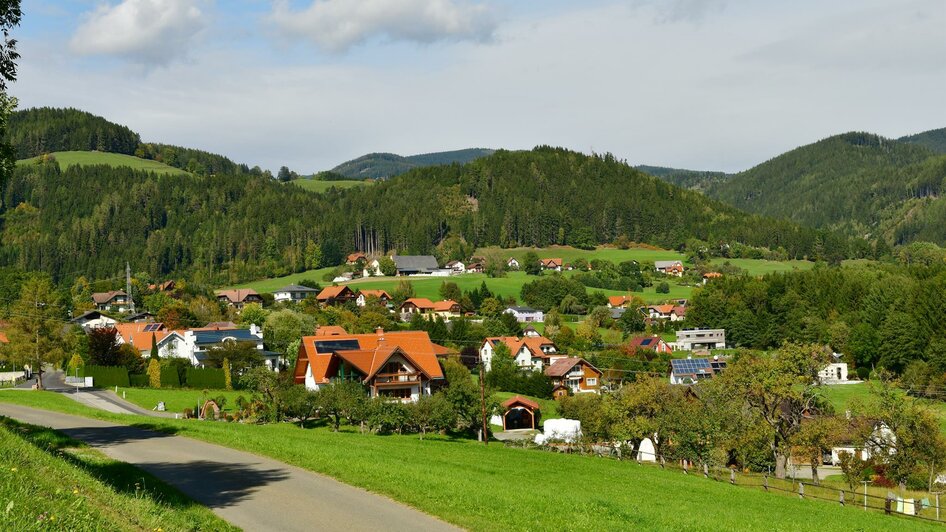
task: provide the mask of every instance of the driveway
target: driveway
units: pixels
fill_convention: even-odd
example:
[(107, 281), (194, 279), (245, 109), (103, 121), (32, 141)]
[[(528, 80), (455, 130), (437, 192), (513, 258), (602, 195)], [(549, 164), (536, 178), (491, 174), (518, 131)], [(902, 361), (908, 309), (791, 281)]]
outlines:
[(380, 530), (413, 531), (458, 530), (451, 525), (387, 498), (275, 460), (184, 437), (170, 435), (102, 421), (15, 405), (0, 403), (0, 414), (27, 423), (50, 427), (89, 444), (115, 459), (132, 464), (152, 474), (208, 507), (225, 520), (246, 530), (312, 531), (316, 530), (376, 531)]

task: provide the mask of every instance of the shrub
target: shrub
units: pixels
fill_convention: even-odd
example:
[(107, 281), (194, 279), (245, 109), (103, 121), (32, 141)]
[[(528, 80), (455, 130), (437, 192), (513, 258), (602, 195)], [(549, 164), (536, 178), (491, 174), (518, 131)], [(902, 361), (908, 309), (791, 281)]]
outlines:
[(225, 377), (222, 369), (214, 368), (187, 368), (186, 373), (186, 385), (191, 388), (198, 388), (221, 389), (225, 389)]
[(656, 290), (657, 293), (668, 294), (670, 291), (670, 287), (669, 283), (665, 282), (662, 282), (657, 285)]
[(114, 386), (127, 387), (130, 385), (128, 370), (124, 367), (118, 366), (85, 366), (79, 369), (80, 377), (93, 377), (93, 385), (99, 387), (110, 387)]
[(185, 408), (183, 411), (183, 415), (184, 419), (188, 419), (194, 417), (193, 409), (189, 408)]
[(129, 385), (132, 387), (149, 387), (149, 376), (145, 374), (132, 374), (128, 375), (129, 381)]
[(859, 380), (867, 380), (870, 375), (870, 369), (866, 367), (858, 367), (856, 370), (856, 374)]

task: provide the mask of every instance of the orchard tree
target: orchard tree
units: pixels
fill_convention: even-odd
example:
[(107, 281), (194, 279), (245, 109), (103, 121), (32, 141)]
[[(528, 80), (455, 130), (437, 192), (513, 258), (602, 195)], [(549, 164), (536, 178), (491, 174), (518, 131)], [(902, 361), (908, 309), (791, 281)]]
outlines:
[(34, 276), (23, 283), (19, 299), (12, 307), (10, 324), (7, 330), (11, 359), (23, 365), (29, 365), (36, 374), (38, 387), (43, 388), (42, 376), (43, 366), (61, 361), (65, 356), (62, 350), (62, 314), (51, 281), (46, 277)]

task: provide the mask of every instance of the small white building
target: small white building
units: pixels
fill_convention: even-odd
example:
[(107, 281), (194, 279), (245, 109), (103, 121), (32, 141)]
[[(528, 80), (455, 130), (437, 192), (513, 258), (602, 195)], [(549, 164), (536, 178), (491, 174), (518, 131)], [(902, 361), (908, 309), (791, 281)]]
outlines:
[(447, 263), (445, 267), (451, 271), (456, 274), (461, 274), (466, 273), (466, 267), (462, 261), (453, 260)]
[(676, 331), (677, 340), (673, 346), (674, 350), (679, 350), (690, 351), (704, 349), (726, 349), (725, 329), (707, 329), (697, 328), (695, 329), (684, 329)]
[(78, 325), (87, 331), (91, 329), (103, 327), (111, 327), (117, 324), (117, 320), (107, 316), (96, 310), (92, 310), (84, 313), (70, 320), (70, 323)]
[(513, 306), (506, 309), (504, 312), (515, 316), (518, 323), (542, 323), (544, 320), (544, 314), (542, 311), (533, 309), (528, 307)]
[(841, 362), (835, 362), (827, 365), (819, 372), (818, 377), (819, 382), (826, 385), (843, 384), (848, 382), (848, 364)]
[(507, 268), (511, 270), (518, 270), (520, 269), (520, 265), (519, 261), (515, 258), (514, 257), (510, 257), (507, 261)]
[(299, 285), (292, 284), (282, 288), (274, 292), (274, 300), (277, 302), (289, 302), (287, 301), (297, 302), (301, 301), (308, 297), (317, 295), (319, 290)]

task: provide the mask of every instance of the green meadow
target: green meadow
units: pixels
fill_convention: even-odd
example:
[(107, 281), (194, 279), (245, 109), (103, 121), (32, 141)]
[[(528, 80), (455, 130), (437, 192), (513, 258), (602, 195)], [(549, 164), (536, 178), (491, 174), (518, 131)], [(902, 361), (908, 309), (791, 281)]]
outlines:
[[(55, 159), (62, 170), (74, 165), (82, 166), (105, 165), (115, 167), (128, 167), (138, 170), (169, 174), (188, 174), (184, 170), (178, 169), (157, 161), (143, 159), (128, 155), (112, 153), (91, 151), (64, 151), (50, 153)], [(19, 160), (16, 165), (25, 165), (33, 163), (39, 158)]]
[(290, 182), (293, 184), (309, 191), (320, 193), (324, 192), (332, 188), (345, 189), (372, 183), (360, 180), (344, 180), (330, 181), (310, 179), (297, 179)]
[(925, 529), (940, 525), (893, 517), (812, 499), (801, 500), (794, 494), (767, 493), (758, 488), (733, 486), (725, 482), (625, 461), (510, 447), (492, 441), (487, 447), (475, 441), (444, 436), (410, 436), (361, 434), (349, 426), (337, 434), (324, 427), (302, 429), (293, 424), (262, 425), (150, 418), (112, 414), (93, 410), (50, 392), (0, 393), (0, 400), (62, 411), (162, 430), (268, 456), (392, 498), (470, 530), (765, 530), (826, 530)]

